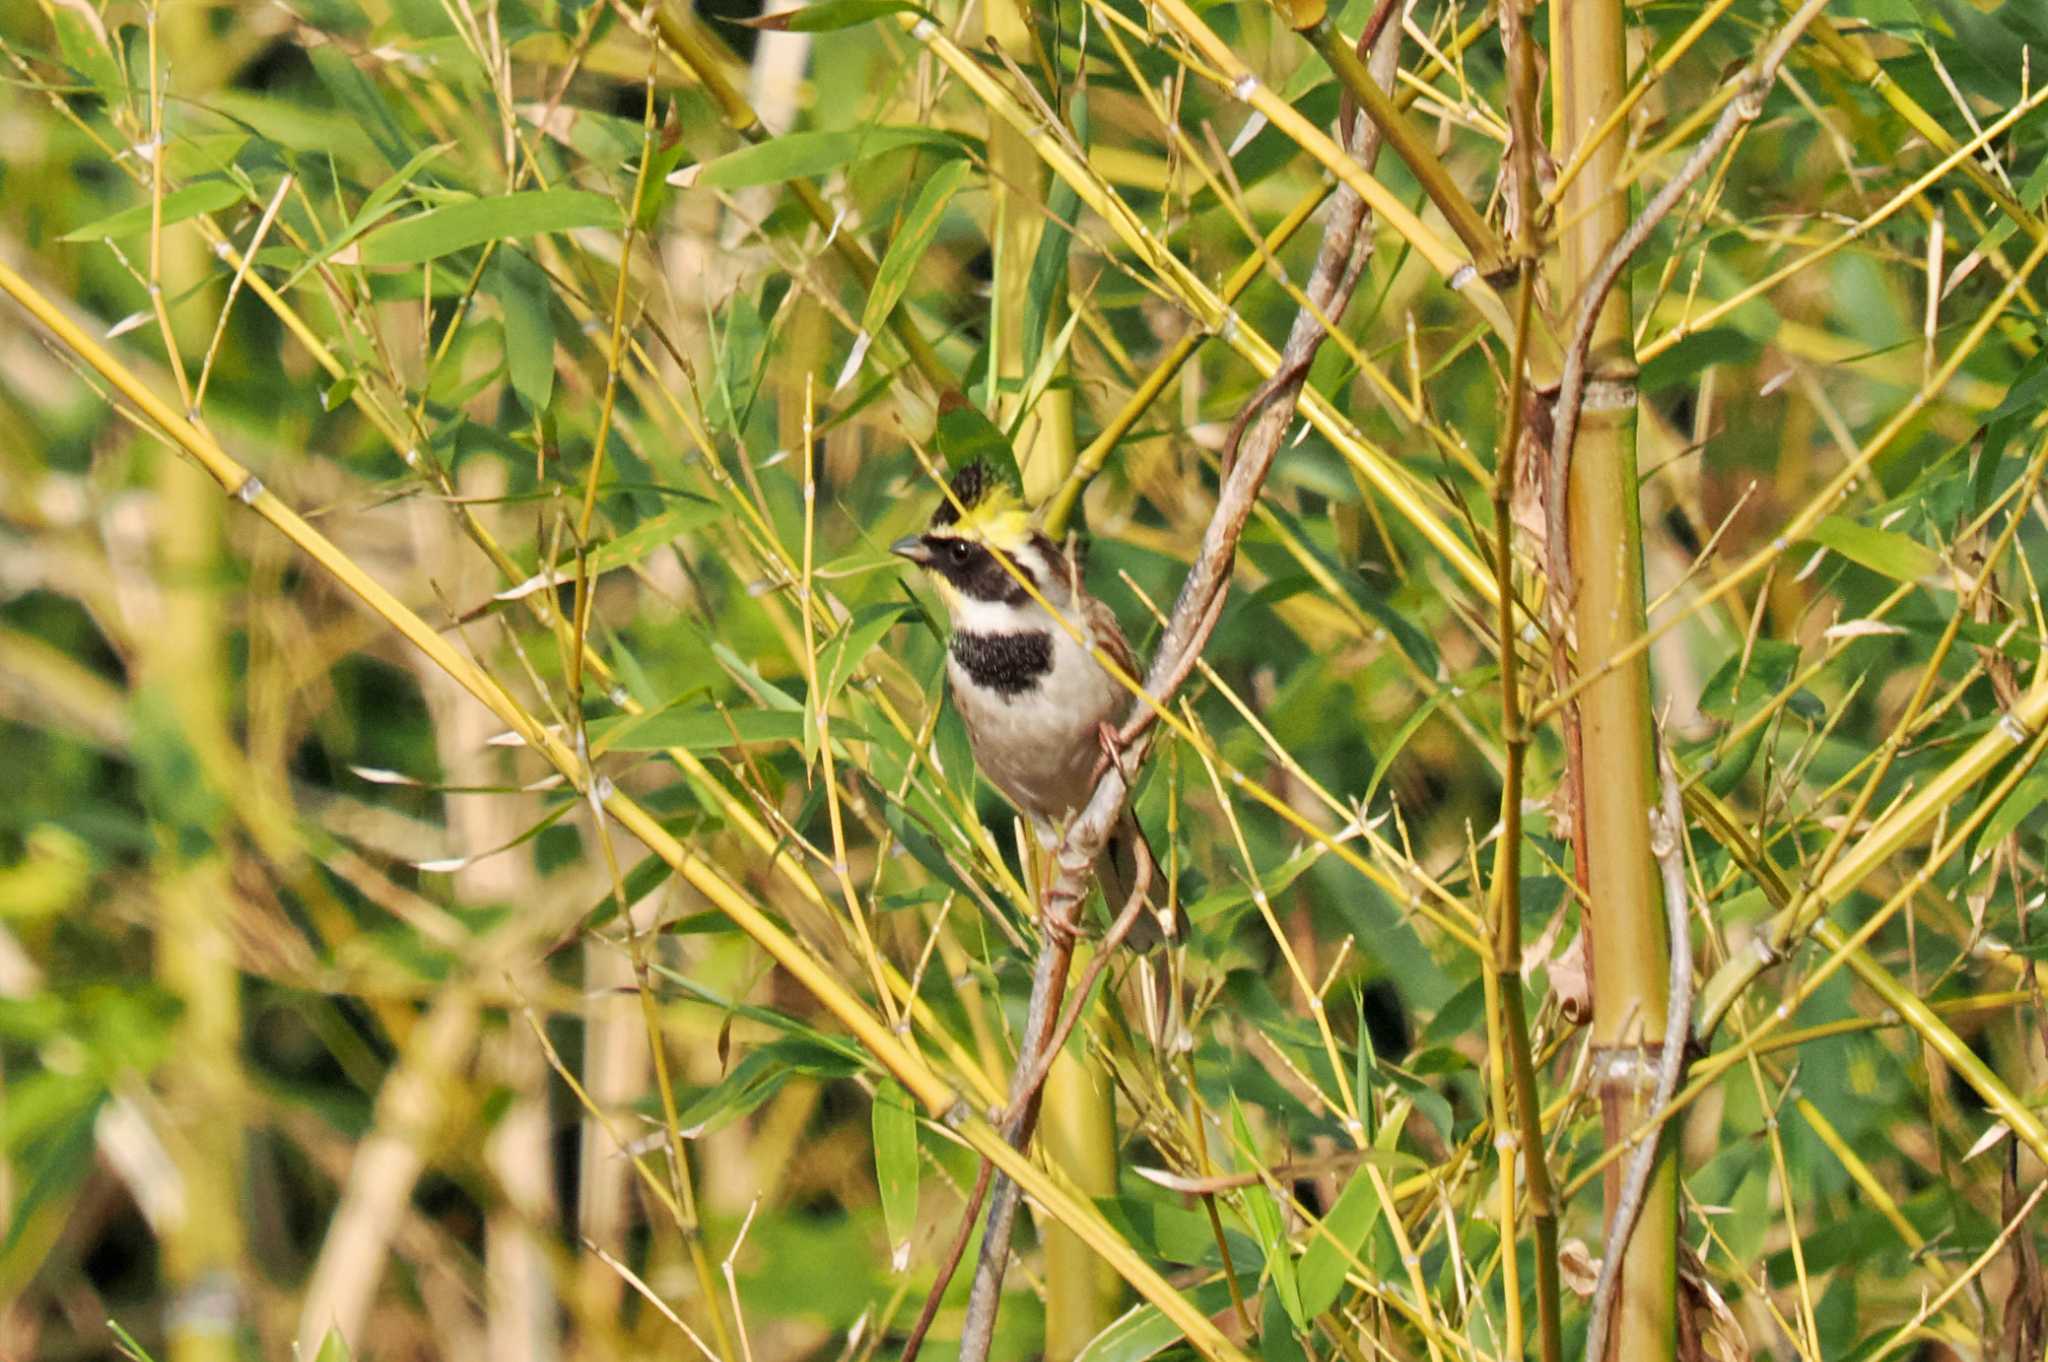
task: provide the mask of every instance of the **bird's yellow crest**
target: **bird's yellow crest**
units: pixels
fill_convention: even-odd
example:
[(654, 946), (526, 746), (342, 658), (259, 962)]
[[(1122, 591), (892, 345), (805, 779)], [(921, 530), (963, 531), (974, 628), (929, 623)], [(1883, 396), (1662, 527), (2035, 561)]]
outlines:
[(928, 534), (971, 540), (1007, 554), (1020, 550), (1032, 537), (1031, 515), (1016, 492), (982, 463), (968, 463), (955, 473), (949, 486), (950, 495), (935, 509)]

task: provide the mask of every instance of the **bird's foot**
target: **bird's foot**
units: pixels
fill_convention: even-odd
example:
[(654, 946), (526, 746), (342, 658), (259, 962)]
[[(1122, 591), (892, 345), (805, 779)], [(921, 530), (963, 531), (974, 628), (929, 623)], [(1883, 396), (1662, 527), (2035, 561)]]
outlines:
[(1083, 928), (1078, 911), (1081, 899), (1056, 891), (1048, 894), (1041, 907), (1039, 922), (1042, 933), (1048, 941), (1057, 943), (1070, 951), (1083, 936)]
[(1122, 743), (1118, 728), (1107, 720), (1098, 721), (1095, 737), (1102, 753), (1091, 774), (1091, 783), (1098, 781), (1113, 766), (1128, 784), (1128, 772), (1124, 769), (1122, 761)]

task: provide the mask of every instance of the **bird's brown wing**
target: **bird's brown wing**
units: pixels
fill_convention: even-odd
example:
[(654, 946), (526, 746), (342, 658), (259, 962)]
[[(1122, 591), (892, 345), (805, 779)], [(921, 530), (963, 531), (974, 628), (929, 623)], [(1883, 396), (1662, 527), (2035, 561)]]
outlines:
[(1090, 636), (1122, 673), (1136, 683), (1143, 683), (1143, 673), (1114, 613), (1104, 602), (1093, 596), (1084, 594), (1084, 619)]

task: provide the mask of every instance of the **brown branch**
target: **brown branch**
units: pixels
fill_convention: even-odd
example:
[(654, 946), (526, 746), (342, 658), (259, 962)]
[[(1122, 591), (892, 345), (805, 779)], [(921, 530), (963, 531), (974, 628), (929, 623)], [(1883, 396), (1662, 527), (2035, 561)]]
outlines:
[[(1036, 1119), (1036, 1094), (1057, 1028), (1050, 1025), (1064, 998), (1073, 942), (1074, 915), (1086, 897), (1093, 869), (1129, 799), (1132, 787), (1125, 772), (1142, 760), (1145, 732), (1192, 672), (1220, 618), (1234, 564), (1236, 546), (1277, 454), (1314, 355), (1325, 337), (1322, 319), (1342, 316), (1370, 253), (1369, 212), (1355, 193), (1342, 186), (1333, 197), (1325, 233), (1306, 291), (1311, 305), (1299, 310), (1273, 377), (1260, 387), (1234, 425), (1219, 496), (1138, 698), (1118, 738), (1124, 758), (1106, 763), (1090, 800), (1070, 822), (1055, 856), (1054, 880), (1046, 898), (1049, 919), (1032, 989), (1005, 1136), (1019, 1149), (1028, 1144)], [(988, 1224), (969, 1297), (960, 1353), (962, 1362), (984, 1362), (993, 1333), (1019, 1192), (1011, 1180), (998, 1174), (993, 1181)], [(1399, 45), (1399, 28), (1386, 24), (1372, 56), (1372, 73), (1383, 87), (1391, 87)], [(1382, 136), (1377, 125), (1354, 123), (1348, 139), (1353, 153), (1368, 168), (1377, 158)]]

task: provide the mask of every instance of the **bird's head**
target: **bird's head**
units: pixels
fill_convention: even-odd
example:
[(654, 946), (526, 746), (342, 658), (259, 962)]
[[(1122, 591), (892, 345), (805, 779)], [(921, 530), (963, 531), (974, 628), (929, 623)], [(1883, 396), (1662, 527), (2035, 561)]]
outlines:
[(1030, 596), (996, 555), (1002, 555), (1041, 592), (1055, 589), (1057, 556), (1048, 540), (1032, 526), (1029, 514), (1018, 495), (983, 463), (966, 463), (952, 476), (948, 494), (936, 508), (924, 532), (894, 541), (890, 551), (932, 572), (947, 603), (957, 613), (962, 601), (987, 602), (1023, 607)]

